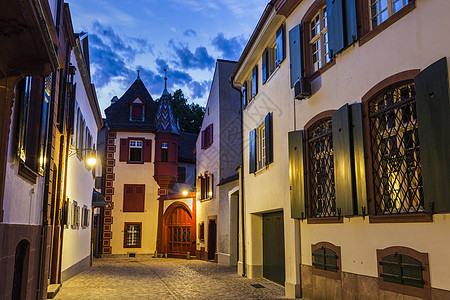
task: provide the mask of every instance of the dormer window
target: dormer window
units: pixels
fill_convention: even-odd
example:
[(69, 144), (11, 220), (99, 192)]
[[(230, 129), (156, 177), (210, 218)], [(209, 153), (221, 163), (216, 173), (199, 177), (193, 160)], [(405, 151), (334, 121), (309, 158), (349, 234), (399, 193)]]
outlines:
[(130, 120), (133, 121), (144, 121), (144, 102), (138, 98), (137, 98), (131, 103), (130, 108)]

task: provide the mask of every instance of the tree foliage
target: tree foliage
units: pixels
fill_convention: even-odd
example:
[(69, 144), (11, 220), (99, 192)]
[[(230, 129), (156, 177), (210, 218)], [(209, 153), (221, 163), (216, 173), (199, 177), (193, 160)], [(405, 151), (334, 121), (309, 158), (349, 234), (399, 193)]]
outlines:
[(172, 111), (174, 115), (175, 120), (177, 121), (182, 132), (185, 132), (197, 134), (200, 132), (202, 122), (205, 111), (205, 108), (197, 104), (192, 103), (188, 104), (186, 99), (181, 89), (179, 89), (172, 94), (171, 95), (171, 101)]

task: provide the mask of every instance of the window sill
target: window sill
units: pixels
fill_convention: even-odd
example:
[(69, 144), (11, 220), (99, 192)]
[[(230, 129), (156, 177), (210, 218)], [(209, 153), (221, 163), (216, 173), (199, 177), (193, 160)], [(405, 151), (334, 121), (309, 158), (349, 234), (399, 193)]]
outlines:
[(19, 165), (18, 175), (22, 177), (29, 182), (33, 184), (36, 184), (38, 174), (22, 162), (20, 160)]
[(423, 213), (425, 214), (421, 214), (395, 215), (377, 215), (373, 216), (373, 215), (369, 216), (369, 222), (372, 223), (403, 223), (424, 222), (433, 222), (433, 218), (431, 214), (427, 214)]
[(260, 174), (263, 173), (269, 168), (270, 164), (269, 165), (265, 165), (265, 166), (259, 169), (253, 173), (255, 177), (256, 176)]
[(307, 218), (307, 224), (328, 224), (339, 223), (343, 223), (343, 217), (340, 218), (336, 217), (328, 217), (326, 218)]
[(212, 196), (211, 198), (199, 199), (200, 202), (206, 202), (210, 201), (214, 199)]
[(281, 67), (286, 59), (283, 59), (279, 65), (275, 67), (274, 71), (269, 75), (265, 82), (263, 82), (263, 86), (271, 80), (275, 75)]
[(320, 76), (333, 66), (336, 64), (336, 59), (333, 58), (321, 68), (319, 69), (309, 76), (309, 80), (310, 82), (314, 80)]
[(135, 161), (137, 162), (133, 161), (127, 161), (127, 164), (144, 164), (144, 162), (143, 161), (139, 162)]
[(125, 244), (123, 248), (141, 248), (141, 246), (125, 246)]
[(400, 10), (385, 21), (370, 31), (369, 31), (360, 38), (359, 42), (359, 46), (363, 45), (380, 33), (396, 22), (403, 17), (413, 10), (415, 9), (415, 1), (413, 0), (413, 1), (409, 3)]
[(247, 110), (249, 107), (250, 109), (250, 107), (253, 103), (255, 99), (258, 94), (256, 94), (249, 102), (245, 107), (244, 110)]
[(206, 150), (210, 148), (211, 148), (212, 144), (211, 144), (207, 146), (206, 146), (200, 149), (205, 150)]

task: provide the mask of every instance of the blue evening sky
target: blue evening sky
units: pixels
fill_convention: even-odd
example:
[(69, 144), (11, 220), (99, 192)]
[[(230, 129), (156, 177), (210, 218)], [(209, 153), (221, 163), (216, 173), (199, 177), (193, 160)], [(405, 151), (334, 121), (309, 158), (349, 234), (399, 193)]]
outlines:
[(168, 88), (170, 93), (181, 87), (187, 99), (203, 106), (206, 104), (216, 59), (238, 60), (241, 53), (268, 1), (267, 0), (155, 0), (65, 0), (69, 3), (75, 32), (85, 31), (89, 34), (92, 80), (96, 87), (102, 113), (109, 104), (112, 97), (116, 95), (120, 98), (137, 76), (137, 69), (141, 70), (141, 78), (154, 99), (160, 98), (164, 84), (164, 67), (168, 67)]

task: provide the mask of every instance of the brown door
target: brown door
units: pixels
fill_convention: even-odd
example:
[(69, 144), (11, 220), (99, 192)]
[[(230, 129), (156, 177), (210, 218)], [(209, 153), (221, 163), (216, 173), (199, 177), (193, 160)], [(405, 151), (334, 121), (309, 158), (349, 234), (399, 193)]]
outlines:
[(183, 207), (179, 207), (174, 209), (172, 213), (169, 217), (167, 229), (168, 250), (168, 254), (172, 256), (184, 256), (190, 251), (191, 237), (191, 218), (187, 211)]
[(208, 232), (208, 260), (215, 260), (216, 246), (216, 237), (217, 233), (216, 226), (216, 221), (212, 219), (209, 221)]

